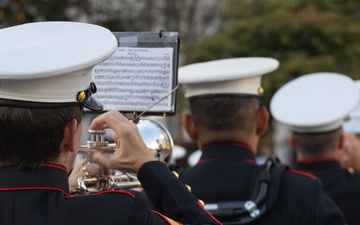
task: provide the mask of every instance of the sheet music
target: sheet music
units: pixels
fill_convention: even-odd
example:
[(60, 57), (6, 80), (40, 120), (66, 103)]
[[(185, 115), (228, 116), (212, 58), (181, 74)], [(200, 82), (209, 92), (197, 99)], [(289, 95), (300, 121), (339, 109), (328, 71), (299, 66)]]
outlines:
[[(111, 109), (127, 111), (131, 110), (136, 111), (142, 111), (146, 109), (154, 103), (163, 97), (172, 90), (173, 76), (173, 48), (159, 48), (119, 47), (115, 53), (107, 60), (95, 66), (92, 72), (92, 77), (98, 89), (96, 96), (99, 101), (104, 105), (104, 110), (111, 110)], [(152, 108), (151, 111), (171, 111), (171, 98), (167, 97)]]

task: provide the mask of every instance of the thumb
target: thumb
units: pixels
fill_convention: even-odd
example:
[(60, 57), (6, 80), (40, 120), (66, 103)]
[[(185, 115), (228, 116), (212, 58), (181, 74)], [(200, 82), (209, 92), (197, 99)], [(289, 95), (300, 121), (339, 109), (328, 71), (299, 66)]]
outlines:
[(87, 171), (89, 174), (90, 175), (94, 175), (100, 172), (101, 168), (101, 166), (100, 165), (96, 163), (91, 163), (93, 164), (87, 164), (86, 167)]
[(98, 152), (94, 154), (94, 158), (93, 158), (96, 163), (106, 166), (108, 168), (112, 168), (111, 166), (110, 159), (112, 154), (102, 152)]

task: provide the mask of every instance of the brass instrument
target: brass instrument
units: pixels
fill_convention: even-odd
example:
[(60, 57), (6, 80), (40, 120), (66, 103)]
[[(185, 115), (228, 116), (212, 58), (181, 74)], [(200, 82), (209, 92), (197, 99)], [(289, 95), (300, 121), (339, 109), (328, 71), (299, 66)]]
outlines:
[[(85, 176), (78, 179), (78, 187), (76, 190), (72, 190), (72, 193), (77, 194), (81, 194), (92, 193), (106, 190), (131, 189), (142, 187), (135, 174), (129, 173), (123, 173), (119, 171), (114, 175), (106, 175), (103, 166), (100, 172), (94, 175), (85, 174)], [(154, 155), (157, 160), (169, 164), (172, 156), (172, 152), (174, 145), (173, 140), (168, 130), (160, 123), (155, 120), (147, 118), (140, 118), (137, 125), (143, 140), (149, 149)], [(94, 153), (99, 151), (111, 153), (115, 151), (116, 143), (110, 143), (106, 139), (107, 130), (89, 130), (90, 136), (90, 140), (86, 142), (86, 145), (80, 145), (79, 153), (86, 155), (87, 161), (89, 163), (94, 163), (93, 157)]]

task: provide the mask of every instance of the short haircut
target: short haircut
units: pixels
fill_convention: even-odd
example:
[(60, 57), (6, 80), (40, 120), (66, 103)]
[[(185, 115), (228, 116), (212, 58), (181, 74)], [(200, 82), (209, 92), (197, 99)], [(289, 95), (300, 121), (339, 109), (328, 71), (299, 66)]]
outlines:
[(294, 143), (297, 147), (296, 151), (297, 150), (305, 157), (320, 157), (327, 153), (328, 153), (335, 149), (338, 144), (338, 137), (341, 131), (341, 128), (338, 128), (338, 129), (327, 132), (319, 133), (301, 133), (293, 132), (293, 139)]
[(77, 120), (79, 125), (81, 123), (83, 110), (81, 106), (70, 106), (72, 107), (58, 108), (28, 108), (6, 107), (0, 107), (0, 166), (7, 166), (11, 165), (16, 166), (19, 168), (35, 168), (41, 166), (41, 164), (50, 162), (60, 156), (60, 145), (63, 138), (66, 125), (73, 119)]
[(236, 130), (250, 131), (253, 127), (254, 122), (261, 102), (258, 96), (217, 96), (219, 97), (204, 98), (200, 98), (190, 101), (190, 107), (193, 120), (199, 132), (204, 132), (208, 131), (213, 132), (223, 132), (227, 131)]

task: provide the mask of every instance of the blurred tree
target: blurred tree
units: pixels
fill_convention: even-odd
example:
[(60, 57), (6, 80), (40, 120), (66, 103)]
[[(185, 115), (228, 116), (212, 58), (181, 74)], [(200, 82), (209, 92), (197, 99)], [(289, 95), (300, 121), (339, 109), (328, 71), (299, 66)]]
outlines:
[(184, 50), (186, 58), (186, 64), (196, 62), (222, 58), (252, 56), (274, 57), (281, 62), (280, 69), (275, 72), (277, 76), (269, 75), (264, 77), (264, 86), (268, 93), (264, 102), (268, 103), (273, 92), (284, 83), (300, 75), (315, 72), (324, 71), (344, 73), (356, 79), (360, 79), (360, 71), (356, 63), (360, 58), (360, 44), (358, 40), (360, 36), (360, 3), (355, 0), (340, 1), (336, 0), (320, 0), (316, 1), (298, 0), (287, 1), (277, 0), (229, 0), (222, 3), (222, 26), (216, 35), (205, 38), (199, 43), (186, 43)]
[(63, 20), (61, 21), (79, 20), (84, 19), (83, 17), (87, 15), (89, 11), (89, 1), (75, 0), (16, 0), (2, 0), (0, 3), (0, 28), (3, 27), (37, 21), (56, 21)]
[(157, 0), (131, 1), (133, 0), (35, 0), (0, 0), (0, 28), (23, 23), (38, 21), (49, 21), (54, 20), (88, 22), (104, 26), (114, 31), (157, 31), (161, 30), (170, 31), (178, 31), (181, 35), (182, 41), (186, 42), (190, 38), (192, 42), (197, 40), (206, 33), (210, 32), (208, 29), (213, 22), (219, 15), (218, 1), (214, 0), (187, 0), (179, 1)]
[[(291, 0), (287, 1), (279, 0), (230, 0), (222, 1), (220, 17), (222, 25), (213, 36), (205, 37), (199, 42), (188, 42), (183, 45), (183, 53), (185, 57), (185, 64), (223, 58), (260, 56), (277, 58), (280, 62), (280, 69), (263, 77), (263, 85), (265, 90), (264, 103), (268, 106), (272, 95), (284, 83), (303, 74), (326, 71), (346, 74), (355, 79), (360, 79), (360, 69), (358, 65), (360, 58), (360, 28), (360, 2), (356, 0)], [(262, 142), (272, 142), (272, 125)]]

